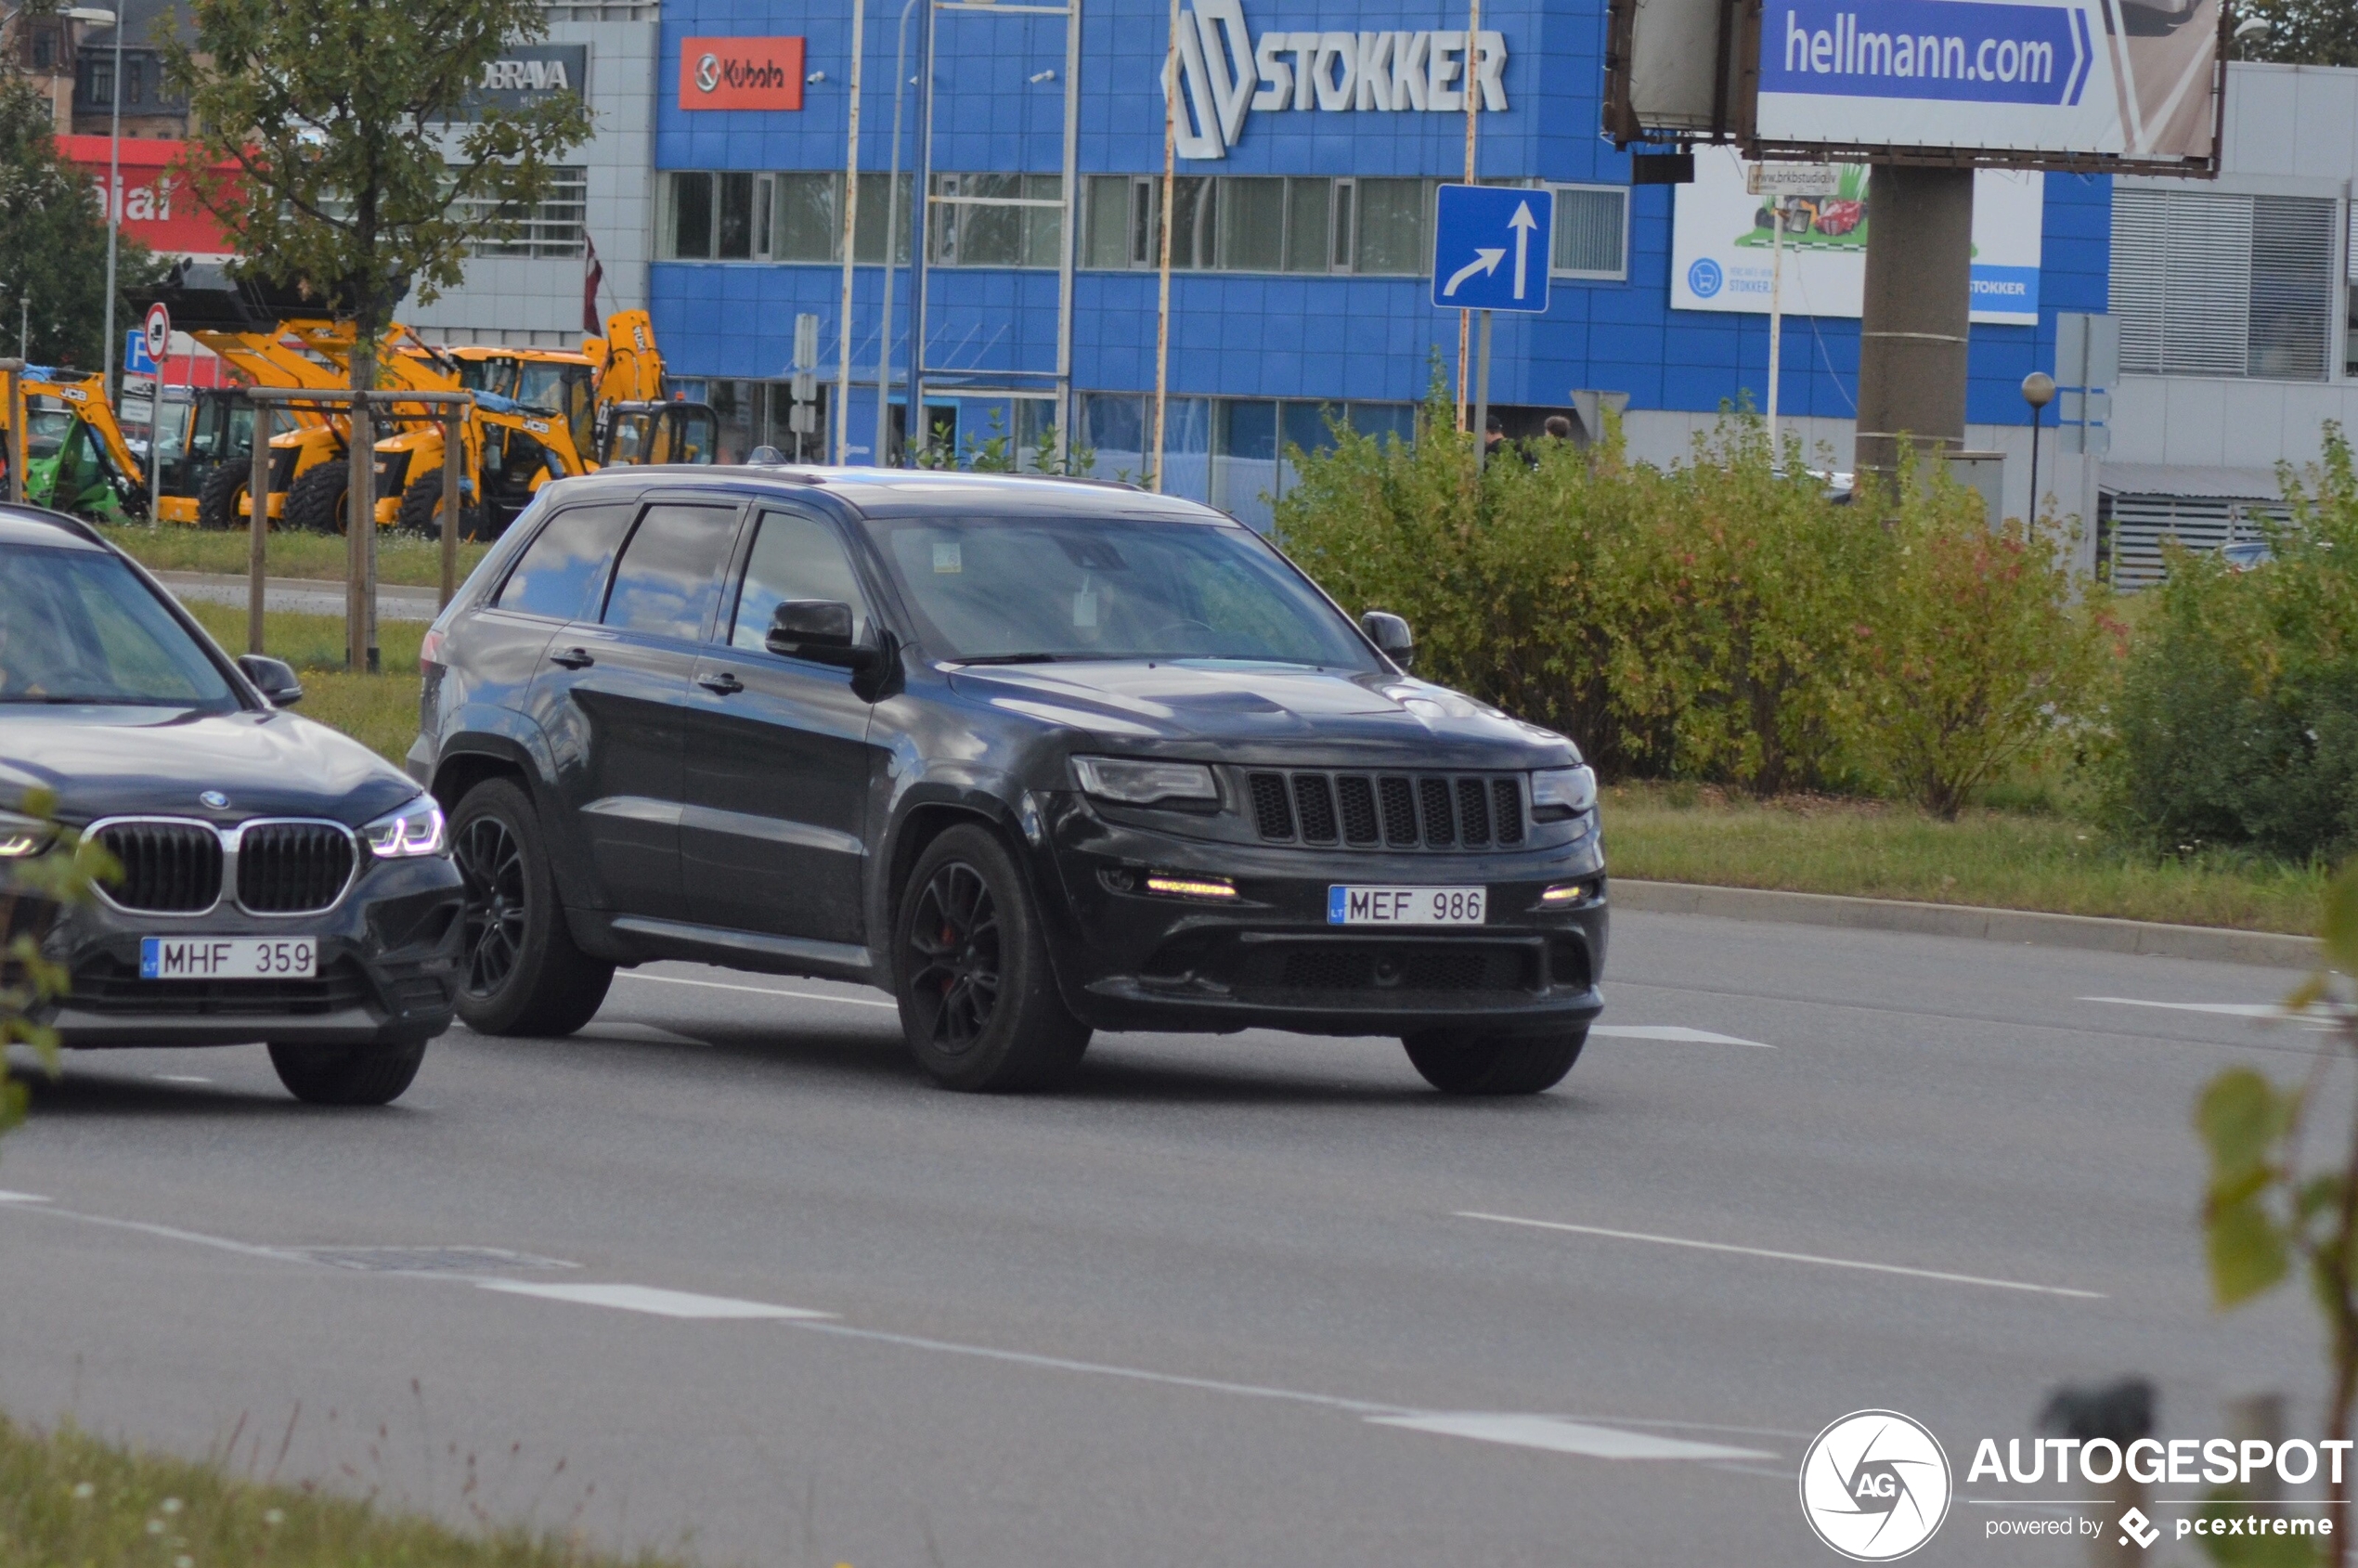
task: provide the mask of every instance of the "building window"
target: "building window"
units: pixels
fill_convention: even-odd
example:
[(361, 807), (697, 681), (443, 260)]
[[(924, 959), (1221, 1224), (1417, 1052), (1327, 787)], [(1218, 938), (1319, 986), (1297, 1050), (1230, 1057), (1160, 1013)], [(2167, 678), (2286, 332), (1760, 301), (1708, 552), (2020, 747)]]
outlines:
[(136, 58), (126, 60), (124, 80), (125, 84), (124, 100), (127, 105), (137, 105), (143, 101), (143, 92), (144, 62)]
[[(1180, 270), (1422, 276), (1430, 263), (1430, 217), (1436, 181), (1414, 179), (1186, 175), (1173, 181), (1172, 268)], [(1153, 270), (1160, 266), (1161, 181), (1158, 176), (1095, 175), (1087, 180), (1081, 266), (1093, 268)]]
[(2350, 211), (2349, 227), (2345, 245), (2347, 289), (2345, 325), (2344, 376), (2358, 380), (2358, 201), (2352, 201)]
[[(662, 258), (840, 264), (842, 174), (810, 172), (674, 172), (664, 176), (664, 213), (658, 223)], [(894, 223), (893, 178), (889, 174), (862, 174), (856, 240), (857, 259), (862, 266), (882, 264), (888, 224)], [(910, 219), (906, 205), (912, 184), (907, 175), (899, 181), (898, 263), (908, 261)]]
[(85, 61), (84, 68), (84, 98), (88, 104), (102, 108), (112, 106), (113, 74), (111, 60), (94, 58)]
[(47, 72), (55, 71), (58, 58), (57, 36), (48, 27), (41, 27), (34, 32), (32, 38), (32, 66), (34, 71)]
[(473, 242), (472, 253), (478, 256), (547, 258), (583, 256), (587, 195), (587, 170), (580, 166), (551, 167), (550, 184), (540, 202), (529, 207), (499, 203), (486, 198), (476, 198), (460, 204), (455, 214), (464, 223), (488, 221), (489, 225)]
[(929, 256), (935, 264), (948, 266), (1049, 268), (1059, 265), (1062, 214), (1061, 175), (988, 173), (935, 174), (928, 224)]
[(2120, 324), (2122, 369), (2131, 372), (2313, 381), (2327, 379), (2334, 305), (2333, 232), (2336, 203), (2331, 201), (2143, 188), (2115, 189), (2111, 308)]
[(1619, 280), (1626, 277), (1626, 251), (1627, 191), (1620, 188), (1556, 187), (1551, 272), (1559, 277)]

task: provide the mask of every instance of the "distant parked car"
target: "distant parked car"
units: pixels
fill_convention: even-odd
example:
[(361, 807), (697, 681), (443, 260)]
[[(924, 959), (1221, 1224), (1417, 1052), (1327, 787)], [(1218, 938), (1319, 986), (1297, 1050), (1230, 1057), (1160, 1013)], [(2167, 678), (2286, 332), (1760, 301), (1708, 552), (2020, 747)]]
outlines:
[[(0, 889), (13, 866), (55, 849), (58, 825), (80, 830), (111, 853), (122, 873), (89, 905), (66, 911), (19, 899), (9, 937), (31, 931), (71, 976), (71, 991), (44, 1012), (69, 1048), (266, 1043), (281, 1080), (300, 1099), (325, 1104), (384, 1104), (408, 1087), (429, 1042), (452, 1020), (461, 888), (434, 798), (356, 741), (284, 709), (303, 695), (292, 670), (275, 658), (228, 657), (143, 570), (79, 521), (24, 506), (0, 506)], [(42, 790), (55, 797), (54, 822), (28, 815), (26, 797)]]
[(1075, 1066), (1095, 1030), (1226, 1032), (1251, 1027), (1403, 1039), (1414, 1068), (1446, 1093), (1535, 1094), (1564, 1077), (1598, 1014), (1608, 916), (1594, 778), (1569, 740), (1408, 674), (1410, 628), (1380, 611), (1355, 624), (1269, 543), (1218, 512), (1124, 486), (994, 474), (704, 467), (614, 470), (551, 484), (427, 633), (416, 778), (445, 803), (469, 890), (463, 1019), (480, 1033), (566, 1034), (594, 1016), (616, 965), (672, 958), (868, 983), (891, 992), (916, 1060), (942, 1084), (973, 1091), (1046, 1084)]
[(2264, 540), (2242, 540), (2230, 543), (2222, 547), (2220, 552), (2222, 558), (2230, 568), (2239, 572), (2253, 569), (2274, 559), (2272, 547)]

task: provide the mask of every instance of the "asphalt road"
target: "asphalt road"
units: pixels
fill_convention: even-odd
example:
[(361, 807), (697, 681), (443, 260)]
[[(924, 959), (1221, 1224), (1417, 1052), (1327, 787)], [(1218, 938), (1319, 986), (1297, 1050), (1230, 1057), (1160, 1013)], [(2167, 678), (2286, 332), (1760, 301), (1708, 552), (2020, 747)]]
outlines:
[(563, 1043), (446, 1036), (408, 1097), (383, 1112), (313, 1111), (282, 1095), (260, 1050), (81, 1055), (0, 1153), (0, 1406), (440, 1510), (582, 1530), (602, 1544), (679, 1547), (711, 1563), (903, 1565), (1830, 1564), (1796, 1505), (1795, 1467), (1813, 1432), (1861, 1406), (1904, 1410), (1941, 1435), (1961, 1497), (1922, 1563), (2079, 1562), (2076, 1545), (1991, 1541), (1963, 1470), (1977, 1438), (2024, 1436), (2054, 1385), (2142, 1372), (2159, 1384), (2164, 1436), (2212, 1433), (2222, 1397), (2280, 1389), (2313, 1433), (2321, 1353), (2314, 1317), (2293, 1290), (2224, 1318), (2209, 1308), (2195, 1222), (2204, 1169), (2188, 1121), (2198, 1085), (2228, 1062), (2305, 1071), (2322, 1037), (2229, 1014), (2114, 1002), (2266, 1005), (2294, 983), (2287, 972), (1704, 918), (1629, 914), (1616, 922), (1606, 1029), (1561, 1089), (1525, 1103), (1452, 1103), (1426, 1091), (1392, 1042), (1101, 1036), (1071, 1090), (1043, 1098), (963, 1098), (924, 1085), (875, 992), (671, 965), (620, 979), (598, 1021)]

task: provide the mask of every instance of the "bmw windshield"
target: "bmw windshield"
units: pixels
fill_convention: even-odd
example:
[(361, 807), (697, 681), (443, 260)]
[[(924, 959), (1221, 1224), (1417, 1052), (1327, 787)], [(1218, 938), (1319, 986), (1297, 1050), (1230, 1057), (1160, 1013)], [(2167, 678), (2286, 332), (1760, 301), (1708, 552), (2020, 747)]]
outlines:
[(227, 677), (141, 581), (117, 557), (93, 550), (0, 547), (0, 712), (12, 706), (86, 705), (166, 706), (227, 713), (240, 706)]
[(1381, 669), (1356, 631), (1284, 558), (1241, 526), (1189, 521), (1023, 517), (977, 520), (927, 518), (876, 524), (876, 535), (928, 653), (951, 662), (1005, 663), (1152, 659), (1265, 662), (1360, 672)]

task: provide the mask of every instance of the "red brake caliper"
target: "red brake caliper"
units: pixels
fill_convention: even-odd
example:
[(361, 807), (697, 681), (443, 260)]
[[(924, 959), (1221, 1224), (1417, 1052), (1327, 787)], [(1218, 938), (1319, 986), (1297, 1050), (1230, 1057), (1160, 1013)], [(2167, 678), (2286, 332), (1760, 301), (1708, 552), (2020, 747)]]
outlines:
[[(955, 928), (946, 924), (942, 928), (939, 940), (946, 947), (954, 944), (956, 938)], [(939, 989), (942, 995), (946, 996), (954, 984), (954, 977), (945, 976), (941, 981)]]

